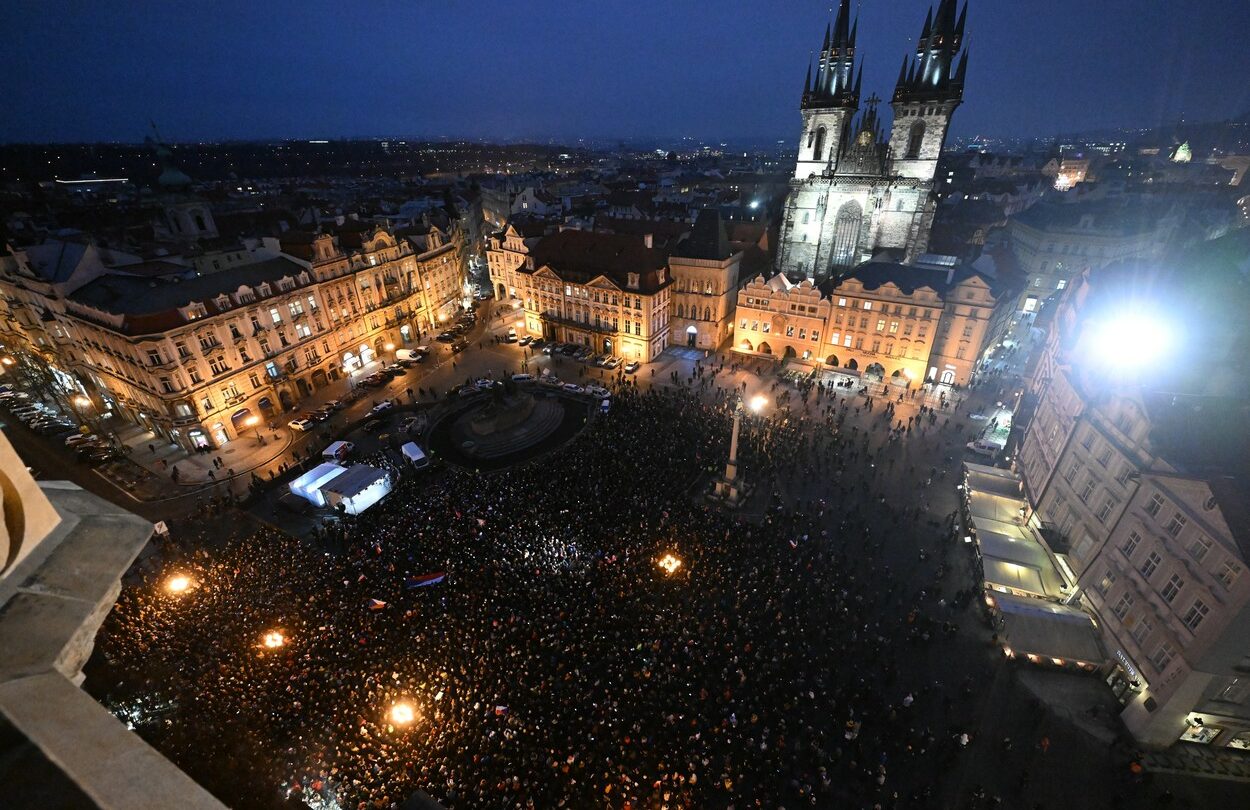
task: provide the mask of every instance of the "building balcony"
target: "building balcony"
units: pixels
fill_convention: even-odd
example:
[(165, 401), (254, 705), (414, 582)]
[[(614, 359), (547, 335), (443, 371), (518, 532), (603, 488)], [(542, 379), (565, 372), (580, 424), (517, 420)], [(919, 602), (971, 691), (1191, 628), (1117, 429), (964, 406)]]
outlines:
[(598, 324), (547, 314), (543, 314), (539, 316), (543, 322), (596, 333), (607, 334), (615, 334), (618, 330), (609, 324), (601, 322)]

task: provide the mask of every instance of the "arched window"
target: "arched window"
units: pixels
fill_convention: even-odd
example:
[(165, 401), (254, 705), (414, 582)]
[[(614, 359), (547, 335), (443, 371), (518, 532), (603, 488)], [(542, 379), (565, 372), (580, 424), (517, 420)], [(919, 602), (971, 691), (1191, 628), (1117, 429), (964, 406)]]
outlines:
[(907, 159), (915, 159), (919, 158), (922, 143), (925, 130), (925, 125), (923, 121), (918, 121), (910, 127), (906, 156)]
[(704, 312), (704, 321), (712, 321), (710, 307), (705, 307)]
[(835, 220), (832, 262), (835, 267), (850, 267), (858, 257), (858, 247), (862, 218), (862, 209), (856, 201), (848, 201), (839, 209)]
[(677, 318), (684, 318), (684, 306), (679, 303), (676, 308), (677, 310), (676, 314)]
[(826, 128), (822, 126), (816, 130), (813, 151), (813, 160), (821, 160), (823, 155), (823, 150), (826, 134)]

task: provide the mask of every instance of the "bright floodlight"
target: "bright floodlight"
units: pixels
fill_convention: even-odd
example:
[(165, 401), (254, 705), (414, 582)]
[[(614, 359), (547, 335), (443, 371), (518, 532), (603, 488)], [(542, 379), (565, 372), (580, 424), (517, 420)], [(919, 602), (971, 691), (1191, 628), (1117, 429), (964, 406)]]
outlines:
[(763, 409), (768, 402), (768, 399), (762, 395), (756, 395), (750, 400), (749, 405), (750, 408), (753, 412), (758, 413)]
[(756, 200), (754, 200), (750, 202), (749, 207), (752, 209), (757, 209), (759, 206), (759, 202)]
[(407, 725), (413, 722), (415, 718), (415, 710), (411, 704), (401, 702), (392, 706), (390, 713), (391, 722), (396, 725)]
[(283, 634), (277, 631), (270, 631), (264, 635), (263, 640), (264, 646), (271, 648), (277, 648), (282, 646), (285, 642)]
[(676, 572), (682, 566), (682, 561), (671, 553), (667, 553), (659, 559), (658, 564), (660, 568), (670, 575)]
[(166, 586), (169, 591), (176, 594), (184, 592), (190, 587), (190, 581), (187, 576), (178, 575), (169, 579)]
[(1108, 364), (1119, 369), (1134, 368), (1157, 362), (1159, 355), (1167, 348), (1169, 337), (1166, 324), (1147, 315), (1136, 313), (1125, 313), (1113, 317), (1099, 324), (1093, 333), (1092, 349)]

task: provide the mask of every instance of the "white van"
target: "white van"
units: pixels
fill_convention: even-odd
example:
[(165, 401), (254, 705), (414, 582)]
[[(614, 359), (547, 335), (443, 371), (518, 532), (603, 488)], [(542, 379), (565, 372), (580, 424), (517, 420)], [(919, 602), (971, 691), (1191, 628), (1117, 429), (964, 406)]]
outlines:
[(342, 462), (354, 451), (354, 444), (346, 441), (335, 441), (324, 450), (322, 454), (322, 458), (327, 461), (336, 462)]
[(407, 442), (401, 446), (401, 451), (405, 457), (415, 469), (422, 469), (429, 466), (429, 459), (423, 450), (414, 442)]
[(979, 455), (990, 457), (996, 456), (1001, 452), (1003, 448), (996, 444), (982, 439), (967, 443), (966, 448)]

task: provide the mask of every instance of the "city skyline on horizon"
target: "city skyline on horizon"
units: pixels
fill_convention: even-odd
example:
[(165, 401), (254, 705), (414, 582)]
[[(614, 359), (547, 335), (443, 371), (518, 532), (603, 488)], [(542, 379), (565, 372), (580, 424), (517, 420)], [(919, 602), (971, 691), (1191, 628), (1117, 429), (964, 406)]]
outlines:
[[(823, 7), (772, 9), (754, 2), (735, 15), (711, 19), (692, 4), (644, 4), (629, 11), (556, 6), (527, 10), (496, 2), (482, 16), (496, 23), (471, 32), (461, 24), (462, 9), (388, 6), (376, 17), (348, 16), (328, 3), (296, 15), (283, 5), (261, 9), (228, 4), (210, 21), (183, 7), (141, 12), (126, 8), (92, 8), (58, 16), (54, 4), (15, 3), (0, 14), (6, 28), (16, 33), (15, 46), (1, 58), (0, 87), (13, 108), (35, 111), (0, 124), (0, 143), (140, 141), (154, 119), (169, 142), (387, 138), (574, 143), (580, 140), (792, 140), (797, 137), (803, 73), (830, 14)], [(1220, 84), (1220, 76), (1250, 74), (1250, 54), (1236, 45), (1237, 18), (1250, 25), (1250, 7), (1227, 0), (1188, 10), (1185, 26), (1170, 25), (1163, 0), (1114, 0), (1093, 11), (1067, 0), (1041, 19), (973, 1), (968, 10), (967, 47), (971, 53), (966, 100), (952, 122), (953, 137), (1040, 137), (1085, 130), (1150, 128), (1180, 119), (1218, 121), (1239, 117), (1250, 107), (1250, 90)], [(865, 70), (864, 96), (890, 97), (903, 55), (912, 54), (930, 2), (903, 0), (894, 7), (860, 4), (858, 60)], [(601, 43), (644, 20), (648, 33), (631, 47), (608, 52)], [(1056, 48), (1081, 19), (1092, 47)], [(457, 30), (461, 35), (422, 37), (421, 30)]]

